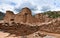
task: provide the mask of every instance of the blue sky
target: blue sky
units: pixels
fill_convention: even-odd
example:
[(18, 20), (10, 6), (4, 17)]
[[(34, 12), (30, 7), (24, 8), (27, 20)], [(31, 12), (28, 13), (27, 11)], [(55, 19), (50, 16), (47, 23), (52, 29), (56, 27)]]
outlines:
[(27, 7), (31, 9), (33, 13), (39, 13), (51, 10), (52, 11), (60, 11), (60, 0), (0, 0), (0, 11), (5, 12), (7, 11), (5, 10), (10, 10), (16, 12), (14, 13), (18, 13), (22, 8)]

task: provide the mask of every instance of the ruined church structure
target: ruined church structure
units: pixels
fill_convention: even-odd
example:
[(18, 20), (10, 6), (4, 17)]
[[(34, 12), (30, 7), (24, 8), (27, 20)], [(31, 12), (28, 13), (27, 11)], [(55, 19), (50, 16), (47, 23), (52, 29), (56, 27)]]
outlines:
[(17, 14), (15, 14), (11, 11), (6, 11), (6, 13), (4, 19), (5, 22), (8, 23), (12, 22), (12, 21), (16, 23), (22, 23), (20, 22), (24, 23), (28, 23), (35, 24), (42, 22), (44, 22), (46, 17), (47, 18), (49, 17), (42, 15), (44, 14), (39, 13), (41, 14), (37, 14), (34, 16), (33, 17), (32, 12), (29, 8), (25, 7), (26, 8), (22, 8), (22, 10)]

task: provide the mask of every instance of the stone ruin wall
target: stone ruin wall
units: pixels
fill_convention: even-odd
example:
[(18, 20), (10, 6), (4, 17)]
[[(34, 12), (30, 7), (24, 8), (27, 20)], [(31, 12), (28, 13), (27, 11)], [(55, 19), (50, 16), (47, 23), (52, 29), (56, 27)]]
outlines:
[(12, 22), (21, 23), (21, 22), (25, 23), (29, 23), (34, 24), (44, 22), (44, 18), (45, 19), (43, 16), (45, 15), (41, 14), (36, 14), (33, 18), (31, 10), (28, 8), (26, 7), (24, 8), (17, 14), (15, 14), (11, 11), (6, 11), (6, 14), (4, 18), (4, 21), (8, 23)]

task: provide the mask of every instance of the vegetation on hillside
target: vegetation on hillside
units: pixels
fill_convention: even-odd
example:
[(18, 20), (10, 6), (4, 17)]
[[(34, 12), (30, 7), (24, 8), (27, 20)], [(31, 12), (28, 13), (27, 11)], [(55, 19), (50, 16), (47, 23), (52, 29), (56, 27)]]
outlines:
[(0, 20), (2, 20), (5, 14), (1, 12), (0, 13)]
[(46, 15), (48, 15), (48, 17), (55, 18), (60, 17), (60, 11), (48, 11), (43, 13)]

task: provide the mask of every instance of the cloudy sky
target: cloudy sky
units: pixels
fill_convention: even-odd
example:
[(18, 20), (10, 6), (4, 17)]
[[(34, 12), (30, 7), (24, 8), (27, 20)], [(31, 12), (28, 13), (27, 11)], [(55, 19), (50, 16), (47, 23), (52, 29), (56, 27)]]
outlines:
[(51, 10), (52, 11), (59, 11), (60, 9), (60, 0), (0, 0), (0, 11), (5, 12), (7, 11), (5, 10), (10, 10), (16, 12), (14, 13), (18, 13), (22, 8), (27, 7), (31, 9), (33, 11), (31, 12), (38, 13)]

